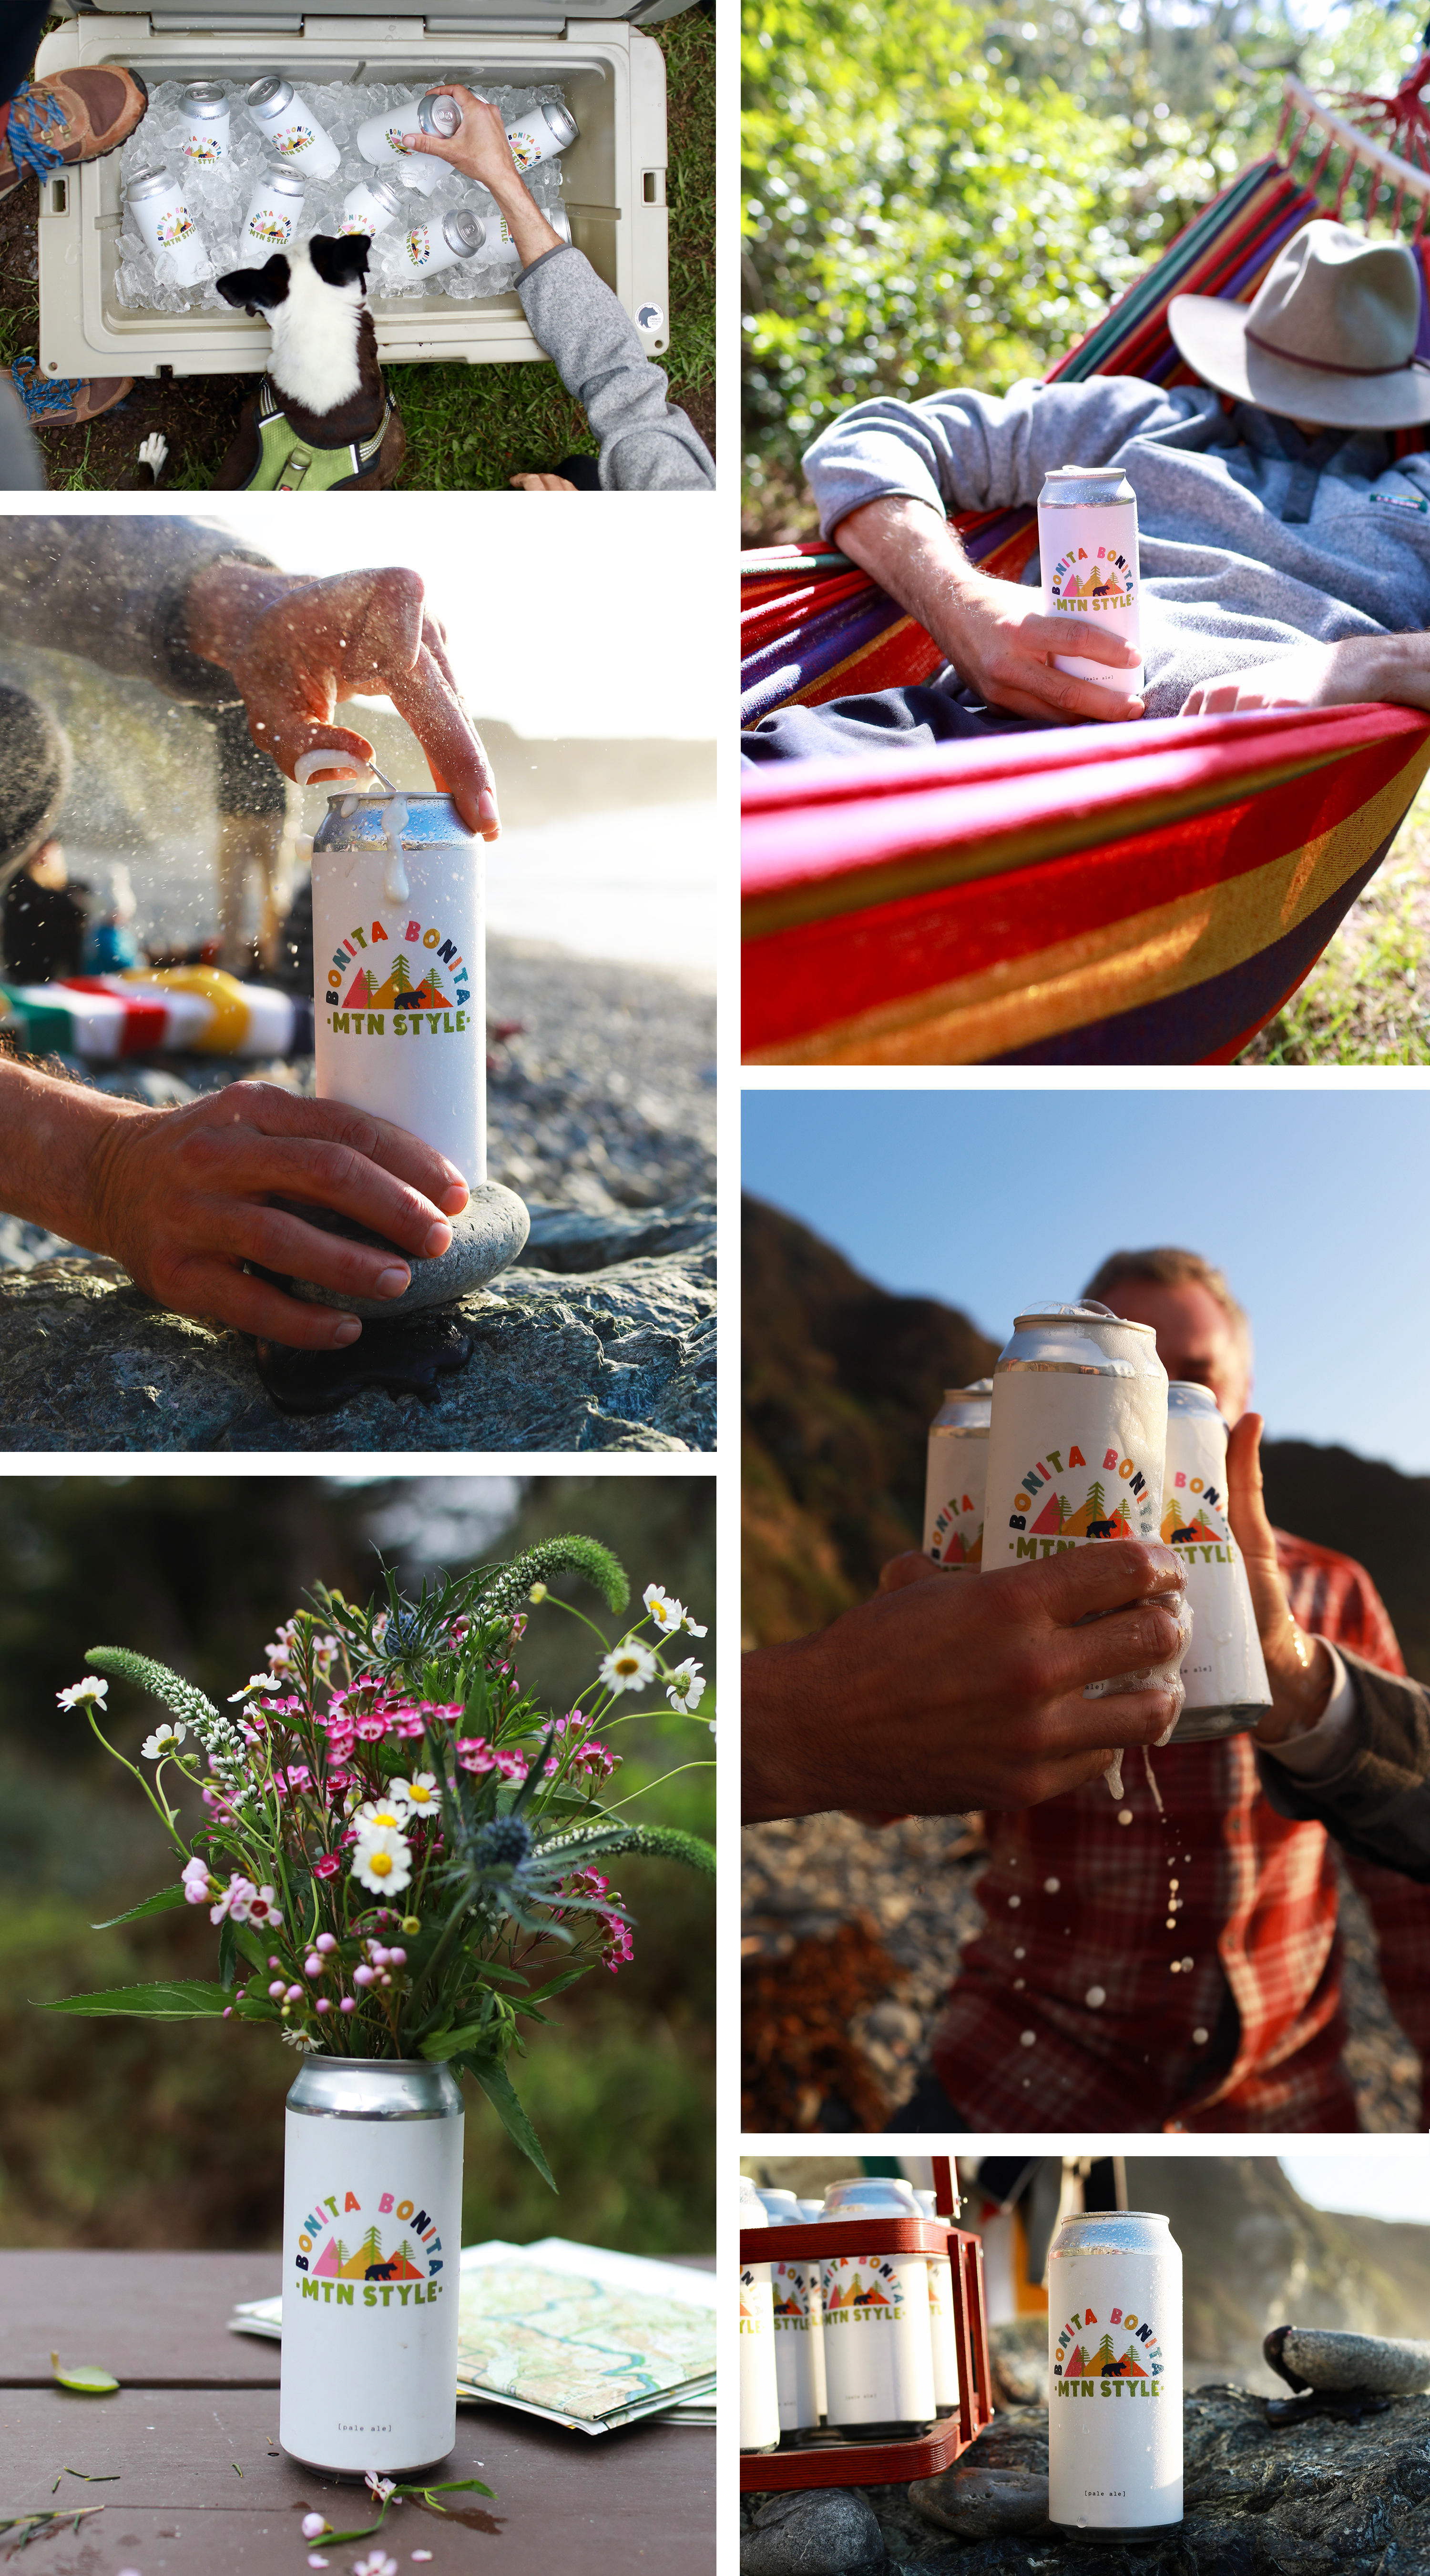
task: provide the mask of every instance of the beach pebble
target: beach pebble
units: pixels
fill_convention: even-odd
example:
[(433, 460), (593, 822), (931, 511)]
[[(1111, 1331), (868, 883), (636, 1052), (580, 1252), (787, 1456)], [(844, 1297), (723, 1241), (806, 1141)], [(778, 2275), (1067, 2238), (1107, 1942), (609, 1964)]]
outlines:
[[(411, 1313), (449, 1304), (480, 1287), (511, 1265), (526, 1243), (528, 1216), (522, 1200), (501, 1184), (490, 1182), (475, 1187), (466, 1209), (452, 1221), (454, 1239), (446, 1253), (431, 1259), (410, 1259), (411, 1281), (403, 1295), (395, 1299), (360, 1297), (343, 1290), (294, 1281), (293, 1292), (301, 1299), (343, 1308), (365, 1318)], [(297, 1212), (312, 1226), (374, 1245), (384, 1240), (330, 1211), (307, 1205)]]
[(1295, 2389), (1311, 2388), (1320, 2391), (1370, 2390), (1383, 2395), (1410, 2394), (1430, 2388), (1430, 2342), (1392, 2339), (1337, 2331), (1284, 2325), (1273, 2329), (1264, 2339), (1263, 2349), (1268, 2364)]
[(1011, 2467), (981, 2466), (974, 2461), (962, 2462), (934, 2476), (910, 2483), (909, 2502), (927, 2522), (971, 2542), (1036, 2528), (1047, 2520), (1049, 2493), (1047, 2476)]
[(853, 2576), (853, 2572), (882, 2566), (885, 2560), (884, 2542), (874, 2510), (860, 2489), (830, 2488), (770, 2496), (757, 2510), (756, 2527), (741, 2540), (740, 2576)]

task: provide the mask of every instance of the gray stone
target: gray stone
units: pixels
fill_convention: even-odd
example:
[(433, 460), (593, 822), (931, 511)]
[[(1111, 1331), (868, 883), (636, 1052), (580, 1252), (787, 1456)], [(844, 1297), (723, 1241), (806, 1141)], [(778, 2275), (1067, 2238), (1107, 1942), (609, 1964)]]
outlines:
[(0, 1273), (0, 1412), (10, 1449), (52, 1453), (75, 1447), (127, 1451), (578, 1451), (616, 1449), (669, 1452), (712, 1448), (715, 1429), (714, 1226), (707, 1222), (698, 1248), (650, 1256), (571, 1279), (525, 1267), (504, 1273), (496, 1288), (470, 1294), (449, 1310), (475, 1344), (467, 1367), (442, 1381), (434, 1402), (363, 1391), (333, 1413), (305, 1416), (279, 1411), (258, 1381), (248, 1337), (152, 1306), (115, 1263), (95, 1256), (57, 1258)]
[(1031, 2530), (1047, 2524), (1049, 2491), (1048, 2478), (1033, 2471), (980, 2463), (978, 2446), (952, 2467), (928, 2478), (909, 2483), (908, 2501), (923, 2518), (940, 2529), (970, 2540), (981, 2540), (1005, 2533)]
[(712, 1198), (698, 1198), (674, 1208), (636, 1213), (618, 1210), (601, 1213), (572, 1208), (530, 1205), (530, 1236), (517, 1261), (562, 1273), (585, 1273), (649, 1253), (683, 1250), (700, 1244), (716, 1211)]
[(879, 2522), (862, 2492), (858, 2489), (837, 2487), (774, 2495), (763, 2501), (757, 2511), (754, 2529), (741, 2539), (740, 2576), (849, 2576), (849, 2572), (881, 2566), (885, 2553)]
[[(354, 1296), (342, 1290), (296, 1280), (291, 1283), (293, 1293), (302, 1300), (343, 1307), (363, 1318), (383, 1318), (448, 1306), (492, 1280), (517, 1259), (527, 1238), (528, 1214), (522, 1199), (501, 1184), (490, 1182), (474, 1187), (465, 1210), (452, 1221), (454, 1239), (445, 1254), (427, 1259), (400, 1254), (410, 1267), (410, 1285), (395, 1299)], [(321, 1231), (387, 1249), (389, 1240), (325, 1209), (293, 1203), (293, 1212)]]
[(1327, 2392), (1367, 2390), (1386, 2395), (1408, 2394), (1430, 2388), (1430, 2342), (1391, 2339), (1339, 2331), (1282, 2326), (1268, 2334), (1263, 2347), (1268, 2363), (1295, 2389), (1307, 2388)]

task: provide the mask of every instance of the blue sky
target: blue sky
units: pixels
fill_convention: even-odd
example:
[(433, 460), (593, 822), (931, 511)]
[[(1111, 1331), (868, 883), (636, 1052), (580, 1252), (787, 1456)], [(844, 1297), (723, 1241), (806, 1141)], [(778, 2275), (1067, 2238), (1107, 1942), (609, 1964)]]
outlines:
[(1395, 2221), (1430, 2222), (1430, 2148), (1424, 2140), (1394, 2144), (1389, 2139), (1359, 2142), (1353, 2152), (1313, 2149), (1283, 2155), (1278, 2161), (1300, 2196), (1316, 2207), (1335, 2212), (1362, 2214)]
[(748, 1090), (743, 1095), (743, 1187), (796, 1216), (884, 1287), (942, 1298), (1001, 1341), (1019, 1301), (1074, 1296), (1108, 1250), (1159, 1243), (1186, 1244), (1221, 1264), (1252, 1317), (1257, 1349), (1253, 1399), (1273, 1435), (1340, 1444), (1417, 1474), (1430, 1473), (1430, 1191), (1430, 1093), (1289, 1087), (1277, 1095), (1236, 1090)]

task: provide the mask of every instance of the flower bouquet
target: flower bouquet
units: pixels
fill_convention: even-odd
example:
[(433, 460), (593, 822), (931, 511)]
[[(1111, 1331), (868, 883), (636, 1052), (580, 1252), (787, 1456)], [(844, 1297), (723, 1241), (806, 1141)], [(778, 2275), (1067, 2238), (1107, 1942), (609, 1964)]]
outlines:
[[(582, 1616), (547, 1589), (558, 1572), (574, 1569), (623, 1612), (630, 1588), (616, 1558), (590, 1538), (547, 1541), (520, 1559), (424, 1584), (415, 1602), (387, 1588), (364, 1608), (320, 1585), (267, 1649), (267, 1668), (232, 1693), (226, 1715), (196, 1687), (149, 1659), (118, 1648), (92, 1649), (91, 1676), (58, 1695), (140, 1782), (181, 1861), (181, 1875), (104, 1928), (205, 1905), (218, 1932), (214, 1981), (171, 1980), (63, 1998), (48, 2008), (78, 2014), (266, 2023), (306, 2061), (289, 2096), (284, 2227), (283, 2417), (280, 2438), (295, 2455), (323, 2469), (405, 2470), (441, 2457), (454, 2438), (457, 2302), (445, 2277), (460, 2244), (462, 2096), (458, 2077), (469, 2074), (548, 2183), (553, 2181), (538, 2139), (510, 2080), (521, 2023), (601, 1963), (613, 1973), (633, 1955), (631, 1919), (605, 1870), (620, 1854), (661, 1854), (713, 1872), (710, 1846), (678, 1829), (628, 1823), (603, 1795), (620, 1759), (605, 1742), (627, 1695), (662, 1685), (673, 1710), (692, 1717), (705, 1695), (702, 1672), (692, 1657), (676, 1663), (668, 1651), (682, 1630), (704, 1635), (680, 1603), (651, 1585), (641, 1616), (601, 1655), (591, 1705), (556, 1716), (523, 1691), (514, 1661), (530, 1604)], [(148, 1690), (169, 1712), (141, 1748), (148, 1776), (109, 1742), (99, 1722), (112, 1678)], [(200, 1792), (204, 1821), (186, 1835), (175, 1784)], [(381, 2342), (380, 2319), (410, 2314), (395, 2357)]]

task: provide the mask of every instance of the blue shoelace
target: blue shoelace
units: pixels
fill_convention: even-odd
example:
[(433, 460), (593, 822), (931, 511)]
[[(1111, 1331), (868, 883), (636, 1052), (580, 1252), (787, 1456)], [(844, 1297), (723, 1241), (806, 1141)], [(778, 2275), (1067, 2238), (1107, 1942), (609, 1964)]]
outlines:
[(44, 138), (43, 128), (58, 126), (63, 133), (65, 125), (64, 113), (57, 100), (43, 89), (25, 84), (11, 104), (6, 140), (16, 171), (42, 178), (63, 163), (62, 148)]
[(76, 401), (79, 380), (52, 380), (40, 376), (36, 359), (28, 354), (16, 359), (10, 370), (11, 378), (29, 419), (42, 424), (48, 416), (72, 410)]

